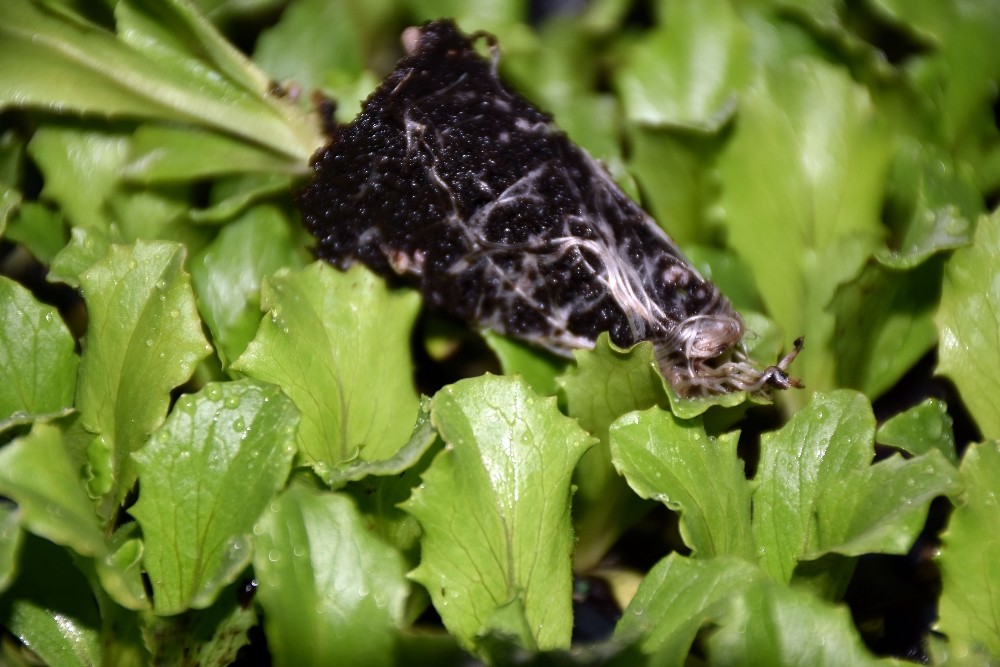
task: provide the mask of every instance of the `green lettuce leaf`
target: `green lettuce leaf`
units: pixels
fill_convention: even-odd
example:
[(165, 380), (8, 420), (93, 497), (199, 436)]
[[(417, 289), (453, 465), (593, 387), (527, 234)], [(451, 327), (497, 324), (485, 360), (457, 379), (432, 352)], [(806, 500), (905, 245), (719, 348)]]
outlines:
[(396, 628), (401, 624), (404, 604), (409, 588), (400, 554), (372, 534), (350, 499), (339, 493), (319, 493), (301, 484), (294, 484), (276, 498), (254, 528), (254, 570), (259, 584), (257, 598), (264, 611), (264, 627), (268, 645), (277, 665), (304, 665), (360, 664), (376, 666), (396, 664), (394, 656)]
[(0, 432), (14, 423), (24, 423), (33, 419), (44, 419), (63, 414), (72, 408), (78, 362), (73, 338), (56, 309), (37, 301), (28, 290), (4, 276), (0, 276)]
[(211, 605), (221, 588), (230, 583), (251, 560), (249, 532), (273, 495), (285, 484), (294, 452), (294, 434), (298, 419), (297, 409), (275, 386), (248, 380), (225, 383), (210, 383), (198, 394), (181, 397), (165, 423), (151, 437), (148, 443), (134, 455), (141, 485), (139, 499), (129, 511), (142, 528), (145, 545), (143, 561), (153, 587), (155, 611), (163, 616)]
[(749, 77), (751, 65), (747, 28), (731, 4), (723, 0), (705, 0), (701, 2), (674, 2), (666, 5), (659, 26), (642, 40), (629, 45), (627, 60), (616, 81), (629, 121), (655, 126), (667, 125), (710, 132), (717, 131), (732, 115), (736, 107), (736, 92)]
[(93, 475), (104, 480), (90, 488), (93, 495), (105, 497), (100, 507), (101, 515), (108, 519), (134, 483), (136, 474), (131, 454), (143, 444), (150, 433), (161, 424), (166, 414), (171, 390), (188, 379), (200, 360), (212, 351), (203, 335), (189, 279), (183, 268), (185, 250), (173, 242), (138, 242), (133, 246), (112, 246), (104, 257), (81, 275), (81, 287), (88, 307), (89, 321), (81, 362), (76, 404), (86, 429), (99, 435), (91, 449)]
[(572, 529), (570, 522), (570, 483), (573, 467), (593, 442), (573, 421), (559, 413), (552, 398), (543, 399), (531, 391), (523, 379), (488, 375), (458, 382), (439, 391), (432, 401), (432, 420), (448, 447), (439, 453), (404, 508), (418, 519), (423, 529), (421, 565), (409, 576), (426, 587), (446, 627), (466, 649), (475, 650), (478, 637), (492, 630), (516, 637), (525, 648), (545, 650), (569, 646), (572, 625), (571, 594)]
[(0, 600), (0, 624), (21, 641), (46, 664), (55, 667), (83, 667), (102, 664), (103, 650), (99, 629), (101, 625), (101, 614), (91, 589), (84, 576), (74, 564), (69, 552), (53, 543), (33, 536), (28, 536), (21, 551), (19, 576), (14, 584)]
[(980, 218), (972, 246), (956, 250), (947, 262), (940, 306), (936, 318), (940, 338), (938, 370), (952, 381), (983, 435), (988, 438), (1000, 437), (1000, 375), (995, 370), (1000, 367), (1000, 338), (996, 334), (1000, 313), (1000, 211)]
[(752, 562), (757, 557), (757, 548), (751, 530), (751, 487), (745, 476), (742, 462), (736, 454), (739, 432), (730, 432), (716, 438), (707, 436), (700, 419), (682, 420), (667, 411), (655, 407), (643, 412), (633, 412), (616, 421), (611, 430), (611, 456), (618, 470), (641, 497), (653, 499), (680, 513), (680, 532), (685, 542), (699, 559), (730, 555), (742, 557)]
[[(131, 150), (128, 132), (119, 128), (105, 126), (97, 128), (69, 122), (42, 126), (33, 136), (26, 149), (45, 179), (41, 197), (57, 204), (74, 227), (109, 231), (111, 219), (105, 204), (119, 184), (121, 170), (126, 163)], [(73, 155), (73, 160), (67, 160), (66, 155)]]
[(943, 586), (939, 606), (938, 628), (946, 634), (957, 652), (969, 649), (983, 651), (994, 657), (1000, 656), (1000, 598), (995, 594), (1000, 587), (1000, 530), (1000, 506), (997, 501), (997, 490), (1000, 486), (1000, 443), (992, 441), (970, 446), (964, 455), (960, 470), (965, 492), (951, 516), (948, 527), (941, 537), (943, 542), (937, 562), (940, 566)]
[(260, 293), (263, 278), (282, 268), (300, 268), (304, 263), (301, 251), (293, 240), (289, 221), (283, 212), (271, 205), (259, 205), (251, 208), (221, 230), (215, 240), (193, 259), (191, 271), (192, 284), (198, 299), (199, 310), (210, 331), (223, 364), (227, 364), (243, 352), (256, 333), (261, 320)]
[(322, 262), (316, 262), (297, 272), (281, 272), (263, 281), (261, 304), (267, 313), (254, 339), (231, 369), (279, 385), (301, 410), (302, 418), (298, 434), (299, 452), (320, 475), (330, 480), (333, 469), (356, 457), (371, 461), (392, 457), (407, 441), (417, 413), (418, 399), (410, 375), (412, 365), (409, 338), (420, 300), (414, 291), (389, 290), (381, 279), (359, 265), (343, 273)]
[(0, 108), (14, 106), (97, 114), (185, 122), (240, 136), (246, 141), (271, 150), (275, 161), (286, 160), (302, 165), (320, 143), (314, 129), (297, 108), (269, 94), (270, 80), (232, 47), (190, 5), (180, 2), (124, 2), (116, 4), (117, 36), (65, 8), (32, 0), (11, 0), (0, 5), (0, 71), (6, 72), (0, 83)]
[(94, 504), (85, 492), (82, 481), (64, 443), (61, 431), (55, 426), (39, 423), (27, 434), (0, 450), (0, 494), (13, 500), (18, 504), (19, 520), (24, 529), (58, 544), (70, 547), (78, 553), (87, 556), (101, 556), (106, 550), (105, 540), (95, 510)]
[(257, 624), (258, 618), (253, 605), (245, 604), (240, 595), (242, 586), (238, 584), (223, 591), (218, 600), (209, 608), (171, 617), (149, 617), (144, 628), (143, 639), (150, 653), (148, 664), (173, 665), (196, 665), (209, 667), (222, 667), (236, 663), (239, 650), (249, 642), (248, 631)]
[(952, 419), (947, 410), (947, 404), (934, 398), (929, 398), (922, 403), (896, 415), (882, 423), (877, 432), (876, 439), (878, 443), (894, 447), (915, 456), (937, 449), (952, 464), (959, 465)]
[(714, 558), (698, 560), (672, 554), (663, 559), (648, 572), (615, 628), (615, 637), (621, 639), (640, 637), (642, 651), (649, 656), (647, 664), (682, 665), (697, 634), (704, 626), (721, 621), (729, 598), (746, 590), (756, 582), (767, 579), (758, 568), (738, 558)]
[[(738, 122), (731, 141), (719, 159), (725, 227), (732, 248), (749, 263), (769, 315), (784, 329), (787, 341), (804, 334), (806, 346), (796, 363), (796, 373), (812, 391), (834, 386), (836, 359), (829, 352), (835, 322), (826, 309), (838, 285), (855, 277), (884, 235), (880, 221), (883, 192), (893, 150), (891, 135), (868, 93), (844, 71), (812, 59), (799, 58), (770, 68), (755, 83), (742, 91)], [(784, 393), (784, 399), (794, 405), (808, 400), (807, 392)]]
[(657, 373), (651, 344), (643, 343), (628, 350), (621, 350), (612, 344), (607, 334), (601, 334), (594, 349), (574, 352), (576, 364), (557, 380), (565, 397), (567, 414), (576, 419), (585, 430), (598, 438), (600, 442), (583, 456), (574, 474), (574, 481), (577, 486), (574, 502), (574, 511), (578, 542), (574, 556), (577, 569), (583, 571), (595, 566), (621, 534), (649, 508), (648, 504), (639, 502), (613, 465), (608, 443), (608, 429), (617, 417), (630, 411), (666, 404), (666, 394), (662, 378)]
[(831, 553), (853, 556), (871, 552), (905, 553), (920, 532), (931, 499), (955, 491), (955, 470), (937, 451), (905, 461), (896, 456), (873, 465), (875, 422), (868, 400), (853, 392), (842, 390), (815, 395), (807, 407), (795, 415), (780, 431), (762, 435), (760, 461), (753, 498), (753, 533), (762, 552), (757, 563), (777, 581), (791, 581), (799, 561), (814, 560)]
[(875, 659), (861, 641), (847, 609), (833, 606), (793, 587), (782, 586), (773, 582), (762, 582), (750, 587), (741, 595), (731, 597), (725, 620), (718, 630), (709, 635), (707, 644), (711, 665), (745, 665), (750, 657), (756, 665), (809, 665), (834, 667), (844, 665), (892, 665), (895, 661)]

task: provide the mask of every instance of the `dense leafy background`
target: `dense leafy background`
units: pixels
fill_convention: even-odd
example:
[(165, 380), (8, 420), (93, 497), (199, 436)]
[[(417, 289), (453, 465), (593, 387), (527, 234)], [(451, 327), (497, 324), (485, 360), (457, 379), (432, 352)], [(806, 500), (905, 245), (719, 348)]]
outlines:
[[(0, 17), (0, 660), (13, 665), (174, 664), (459, 664), (471, 657), (492, 664), (678, 664), (865, 665), (888, 655), (940, 664), (988, 664), (1000, 657), (1000, 212), (999, 60), (1000, 5), (992, 0), (755, 0), (595, 0), (555, 12), (525, 0), (3, 0)], [(348, 121), (398, 56), (402, 28), (441, 15), (500, 37), (503, 76), (609, 167), (742, 311), (753, 332), (750, 351), (767, 363), (803, 333), (808, 344), (794, 366), (809, 388), (780, 395), (773, 406), (741, 396), (681, 401), (664, 386), (647, 343), (622, 351), (602, 340), (567, 364), (519, 343), (421, 312), (419, 296), (356, 267), (345, 274), (312, 260), (290, 195), (323, 140), (310, 91), (336, 97), (338, 120)], [(901, 629), (895, 599), (911, 610)]]

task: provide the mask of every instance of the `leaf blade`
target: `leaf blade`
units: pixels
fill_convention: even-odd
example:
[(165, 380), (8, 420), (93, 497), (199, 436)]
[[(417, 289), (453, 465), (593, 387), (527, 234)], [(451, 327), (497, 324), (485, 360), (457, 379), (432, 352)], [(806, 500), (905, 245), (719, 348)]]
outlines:
[(38, 423), (29, 434), (0, 449), (0, 493), (16, 501), (19, 507), (21, 524), (25, 529), (60, 545), (68, 546), (84, 556), (102, 556), (106, 549), (105, 542), (93, 504), (85, 492), (79, 475), (66, 449), (61, 431), (54, 426)]
[(249, 380), (209, 384), (198, 394), (182, 397), (164, 424), (134, 456), (141, 483), (140, 498), (129, 511), (142, 527), (145, 542), (144, 563), (153, 585), (155, 612), (166, 615), (211, 605), (220, 588), (230, 582), (250, 560), (247, 535), (273, 495), (285, 482), (294, 452), (294, 430), (299, 418), (296, 408), (275, 386)]
[(377, 666), (394, 664), (395, 629), (401, 622), (408, 587), (400, 554), (370, 533), (350, 498), (338, 493), (319, 493), (295, 483), (276, 499), (254, 529), (254, 568), (259, 580), (258, 599), (265, 612), (264, 629), (277, 664), (298, 665), (363, 664)]
[[(559, 413), (552, 399), (540, 399), (521, 378), (486, 376), (458, 382), (439, 391), (432, 403), (432, 419), (448, 446), (435, 459), (404, 508), (417, 518), (424, 530), (421, 565), (409, 576), (426, 586), (445, 624), (463, 646), (474, 650), (478, 637), (509, 615), (494, 616), (510, 605), (520, 606), (531, 634), (525, 639), (541, 650), (568, 646), (572, 624), (570, 607), (572, 534), (569, 516), (570, 481), (573, 467), (593, 441), (574, 422)], [(460, 506), (453, 503), (455, 497), (466, 499)]]
[[(329, 471), (356, 455), (368, 461), (389, 458), (408, 441), (419, 403), (408, 374), (412, 363), (408, 338), (420, 304), (416, 292), (388, 290), (383, 281), (359, 265), (343, 273), (322, 262), (315, 262), (301, 271), (279, 273), (263, 282), (261, 303), (268, 312), (251, 343), (230, 368), (256, 378), (278, 384), (303, 412), (298, 441), (299, 451), (322, 477), (330, 477)], [(406, 379), (400, 382), (401, 369), (405, 369)]]
[(212, 351), (202, 332), (189, 279), (183, 268), (185, 253), (183, 247), (176, 243), (139, 241), (132, 246), (112, 246), (104, 257), (84, 272), (80, 281), (90, 316), (81, 362), (76, 402), (86, 429), (103, 437), (103, 445), (110, 453), (111, 488), (101, 489), (106, 496), (101, 512), (104, 517), (110, 516), (113, 505), (119, 504), (136, 479), (131, 455), (164, 419), (172, 389), (187, 380), (197, 364)]
[(617, 420), (611, 429), (611, 454), (616, 467), (640, 496), (656, 500), (679, 512), (681, 536), (697, 558), (711, 558), (717, 556), (738, 556), (754, 562), (758, 553), (751, 529), (751, 488), (746, 479), (742, 463), (736, 455), (739, 432), (730, 432), (716, 438), (707, 436), (700, 419), (680, 420), (668, 411), (653, 408), (640, 413), (631, 413)]
[(0, 275), (0, 432), (16, 417), (20, 420), (63, 414), (72, 406), (78, 360), (74, 350), (74, 340), (55, 308), (38, 302), (28, 290), (6, 277)]
[(946, 264), (940, 307), (935, 318), (940, 340), (939, 371), (953, 381), (985, 438), (1000, 438), (1000, 377), (994, 372), (1000, 361), (1000, 337), (997, 333), (1000, 320), (1000, 210), (991, 215), (980, 217), (971, 247), (957, 249)]
[(942, 593), (939, 605), (939, 626), (959, 650), (968, 645), (984, 649), (992, 656), (1000, 655), (1000, 600), (995, 593), (1000, 587), (1000, 577), (996, 565), (1000, 556), (1000, 533), (995, 529), (1000, 523), (1000, 510), (997, 503), (996, 490), (1000, 485), (1000, 443), (992, 441), (969, 446), (964, 456), (960, 470), (966, 488), (963, 501), (953, 512), (947, 529), (942, 536), (943, 543), (938, 560), (942, 575)]

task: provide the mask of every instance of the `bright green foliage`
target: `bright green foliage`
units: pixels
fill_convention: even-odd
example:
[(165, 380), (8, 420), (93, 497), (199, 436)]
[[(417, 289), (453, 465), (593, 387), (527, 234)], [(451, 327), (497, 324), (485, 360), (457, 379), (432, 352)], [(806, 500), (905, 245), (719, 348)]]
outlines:
[(106, 497), (101, 506), (101, 516), (110, 517), (111, 507), (121, 501), (136, 479), (131, 456), (165, 417), (171, 390), (188, 379), (196, 366), (211, 350), (203, 335), (188, 277), (183, 268), (185, 250), (176, 244), (163, 242), (138, 242), (133, 246), (111, 246), (106, 256), (81, 275), (81, 288), (88, 307), (89, 321), (81, 363), (76, 403), (86, 428), (99, 436), (90, 450), (98, 462), (91, 474), (99, 476), (109, 467), (112, 478), (90, 489), (93, 495)]
[(25, 289), (13, 281), (0, 276), (0, 431), (13, 424), (61, 414), (72, 405), (78, 360), (74, 350), (74, 340), (55, 308), (41, 304)]
[(983, 133), (982, 116), (982, 101), (995, 98), (996, 92), (987, 82), (1000, 79), (1000, 64), (995, 59), (978, 57), (994, 45), (997, 32), (1000, 28), (1000, 6), (990, 2), (937, 2), (933, 0), (878, 0), (875, 5), (889, 12), (909, 31), (925, 39), (930, 38), (934, 44), (932, 52), (907, 64), (906, 70), (925, 97), (925, 104), (936, 113), (934, 129), (950, 141), (955, 141), (965, 132)]
[(616, 467), (640, 496), (660, 501), (681, 514), (680, 534), (696, 556), (706, 558), (721, 555), (734, 555), (754, 560), (757, 552), (750, 529), (750, 486), (745, 477), (742, 461), (735, 456), (739, 432), (732, 432), (718, 438), (707, 436), (700, 420), (683, 421), (658, 407), (642, 413), (631, 413), (615, 423), (611, 437), (611, 455)]
[(536, 392), (543, 395), (554, 395), (557, 391), (557, 377), (567, 364), (563, 361), (544, 351), (516, 339), (485, 331), (483, 337), (486, 343), (497, 357), (504, 374), (511, 375), (520, 373)]
[(568, 414), (578, 419), (583, 427), (606, 443), (608, 438), (608, 430), (614, 420), (625, 413), (667, 403), (662, 378), (656, 372), (652, 345), (640, 344), (628, 350), (622, 350), (613, 345), (606, 335), (601, 337), (593, 350), (575, 352), (576, 365), (560, 378), (559, 382), (566, 397)]
[(289, 5), (282, 15), (282, 20), (258, 41), (254, 55), (256, 62), (278, 81), (292, 81), (306, 90), (320, 88), (331, 92), (338, 105), (338, 120), (348, 123), (360, 110), (360, 103), (377, 84), (376, 75), (367, 68), (366, 56), (377, 48), (385, 49), (396, 45), (386, 42), (383, 27), (394, 10), (392, 0), (372, 0), (364, 2), (329, 2), (325, 0), (304, 0)]
[(748, 27), (740, 21), (734, 7), (725, 0), (706, 0), (702, 2), (677, 2), (664, 5), (661, 25), (642, 42), (629, 45), (629, 67), (624, 68), (618, 82), (628, 120), (651, 126), (668, 125), (711, 132), (718, 131), (729, 119), (735, 110), (737, 90), (749, 78)]
[(241, 141), (222, 135), (202, 130), (149, 124), (139, 127), (133, 135), (129, 162), (121, 168), (120, 174), (131, 182), (158, 183), (201, 178), (233, 173), (269, 173), (279, 172), (283, 169), (292, 170), (293, 166), (276, 165), (273, 157)]
[(848, 609), (835, 607), (796, 588), (784, 587), (771, 582), (763, 582), (751, 587), (742, 595), (731, 598), (724, 625), (707, 640), (713, 665), (745, 665), (749, 655), (756, 665), (810, 665), (834, 667), (845, 665), (863, 666), (881, 664), (896, 664), (891, 661), (878, 661), (872, 658), (855, 633)]
[[(774, 67), (742, 95), (737, 129), (719, 165), (723, 186), (724, 222), (733, 247), (751, 266), (758, 289), (771, 316), (784, 328), (787, 340), (803, 334), (808, 344), (796, 364), (796, 372), (807, 378), (811, 390), (832, 387), (835, 359), (823, 353), (833, 337), (833, 319), (825, 310), (838, 285), (854, 277), (882, 237), (879, 220), (883, 189), (892, 153), (891, 137), (866, 91), (851, 80), (846, 72), (815, 61), (801, 60)], [(792, 395), (790, 399), (799, 403), (805, 397)]]
[(891, 446), (917, 456), (937, 448), (952, 464), (957, 464), (958, 459), (955, 447), (955, 438), (952, 428), (952, 420), (947, 411), (947, 404), (935, 399), (928, 399), (923, 403), (893, 417), (880, 426), (876, 435), (876, 442)]
[(937, 316), (940, 339), (940, 371), (953, 381), (985, 438), (1000, 438), (1000, 373), (996, 372), (1000, 356), (1000, 224), (1000, 213), (980, 218), (973, 245), (955, 252), (947, 262), (940, 309)]
[(359, 481), (368, 478), (402, 475), (416, 466), (421, 458), (427, 453), (438, 439), (438, 434), (430, 420), (429, 407), (429, 399), (423, 398), (411, 436), (409, 441), (390, 458), (373, 461), (358, 459), (333, 471), (330, 484), (332, 488), (337, 488), (346, 483)]
[(876, 663), (861, 644), (846, 613), (802, 591), (778, 585), (749, 563), (731, 558), (687, 559), (674, 555), (664, 559), (649, 572), (618, 626), (616, 636), (622, 639), (642, 637), (641, 648), (651, 665), (681, 665), (698, 631), (708, 627), (717, 626), (708, 636), (707, 648), (711, 664), (747, 664), (747, 656), (753, 656), (753, 664), (780, 665), (867, 665)]
[(1000, 518), (997, 491), (1000, 487), (1000, 442), (990, 441), (970, 446), (959, 469), (965, 491), (942, 537), (944, 543), (938, 560), (942, 573), (943, 592), (940, 602), (939, 628), (954, 642), (955, 650), (977, 650), (995, 657), (1000, 654), (1000, 599), (996, 592), (1000, 587)]
[[(812, 402), (779, 431), (762, 436), (760, 468), (752, 485), (744, 476), (742, 462), (736, 456), (737, 432), (709, 438), (700, 420), (683, 421), (658, 408), (623, 416), (611, 429), (611, 450), (614, 463), (639, 495), (657, 500), (680, 513), (680, 533), (695, 557), (738, 556), (757, 564), (776, 581), (791, 581), (799, 575), (797, 568), (828, 555), (856, 556), (872, 552), (905, 553), (921, 529), (931, 500), (939, 495), (959, 492), (955, 470), (937, 450), (906, 460), (896, 456), (870, 466), (873, 457), (874, 420), (866, 400), (858, 394), (843, 391), (815, 395)], [(840, 590), (843, 574), (827, 573), (832, 578), (820, 586)]]
[(298, 435), (299, 453), (324, 477), (340, 464), (356, 457), (375, 461), (391, 457), (406, 442), (417, 413), (418, 399), (409, 381), (401, 380), (411, 366), (409, 338), (419, 303), (416, 293), (388, 289), (383, 281), (360, 265), (343, 274), (324, 263), (315, 263), (296, 273), (284, 272), (264, 281), (260, 303), (267, 312), (255, 338), (231, 369), (280, 385), (303, 413)]
[(84, 577), (74, 565), (70, 553), (51, 542), (28, 536), (21, 551), (19, 575), (15, 583), (0, 602), (0, 623), (23, 642), (48, 665), (55, 667), (75, 667), (101, 664), (102, 648), (98, 631), (101, 615)]
[(616, 637), (624, 639), (640, 637), (642, 651), (650, 656), (650, 664), (674, 665), (682, 663), (689, 650), (697, 632), (705, 625), (722, 619), (728, 599), (749, 589), (754, 583), (766, 579), (760, 570), (741, 559), (724, 557), (700, 559), (692, 559), (673, 554), (662, 560), (648, 572), (616, 628)]
[(401, 623), (403, 608), (409, 587), (400, 554), (368, 532), (363, 519), (349, 498), (337, 493), (320, 493), (295, 483), (274, 500), (254, 529), (254, 569), (261, 583), (258, 595), (265, 614), (265, 631), (276, 665), (319, 665), (342, 664), (388, 665), (393, 664), (394, 630)]
[(38, 423), (30, 433), (0, 450), (0, 494), (12, 499), (18, 504), (21, 525), (27, 530), (58, 544), (70, 547), (80, 554), (90, 556), (102, 554), (105, 548), (104, 541), (93, 504), (84, 491), (62, 438), (62, 433), (54, 426)]
[(6, 234), (7, 229), (8, 220), (13, 212), (21, 205), (21, 197), (19, 192), (9, 187), (3, 187), (0, 191), (0, 235)]
[(0, 70), (7, 74), (0, 83), (0, 104), (41, 107), (61, 111), (191, 122), (237, 135), (272, 152), (273, 159), (304, 161), (318, 143), (313, 131), (296, 109), (266, 94), (270, 86), (267, 76), (248, 62), (186, 3), (122, 2), (116, 6), (118, 36), (66, 11), (46, 11), (33, 0), (12, 0), (3, 4), (0, 16)]
[(151, 601), (147, 591), (147, 583), (143, 578), (145, 571), (143, 567), (144, 545), (138, 523), (133, 522), (125, 524), (116, 530), (107, 541), (104, 556), (95, 560), (95, 568), (102, 587), (109, 597), (122, 607), (133, 610), (145, 610), (151, 608)]
[(878, 396), (887, 390), (933, 346), (937, 336), (933, 321), (940, 290), (941, 262), (925, 262), (913, 271), (904, 272), (875, 264), (867, 265), (857, 277), (840, 286), (831, 301), (830, 310), (835, 314), (836, 324), (832, 346), (837, 359), (845, 360), (835, 368), (838, 384), (860, 390), (872, 396)]
[(955, 491), (954, 469), (936, 452), (905, 461), (894, 457), (873, 465), (874, 418), (867, 400), (854, 392), (838, 391), (818, 395), (778, 432), (762, 436), (760, 461), (753, 498), (754, 534), (761, 549), (760, 566), (778, 580), (790, 581), (797, 563), (831, 553), (854, 555), (876, 551), (904, 554), (922, 526), (931, 498)]
[(294, 451), (294, 434), (298, 419), (297, 410), (276, 386), (245, 380), (236, 382), (209, 384), (197, 395), (181, 397), (165, 424), (152, 435), (148, 443), (134, 455), (141, 483), (139, 500), (129, 511), (141, 525), (145, 542), (144, 565), (151, 578), (156, 612), (166, 615), (211, 605), (221, 587), (231, 582), (251, 559), (249, 532), (270, 499), (285, 484)]
[(932, 144), (923, 144), (908, 138), (902, 140), (893, 167), (886, 211), (886, 220), (890, 223), (894, 237), (891, 246), (875, 254), (878, 261), (886, 266), (897, 269), (908, 269), (917, 266), (937, 252), (962, 247), (970, 242), (976, 219), (984, 210), (984, 205), (968, 167), (949, 163), (943, 151)]
[[(992, 0), (763, 0), (594, 0), (539, 18), (541, 3), (514, 0), (0, 0), (0, 664), (227, 665), (238, 658), (282, 664), (489, 665), (872, 665), (878, 620), (891, 634), (895, 619), (857, 594), (881, 554), (925, 554), (940, 536), (940, 591), (922, 577), (899, 577), (920, 600), (939, 595), (938, 635), (912, 622), (906, 654), (933, 664), (991, 664), (1000, 660), (996, 489), (1000, 486), (1000, 277), (1000, 129), (995, 118), (1000, 59), (989, 57), (1000, 33), (1000, 5)], [(445, 15), (499, 38), (498, 73), (603, 164), (745, 317), (748, 355), (771, 364), (803, 333), (806, 347), (790, 369), (806, 388), (772, 395), (679, 399), (661, 379), (650, 344), (619, 350), (604, 336), (572, 360), (421, 310), (419, 293), (357, 266), (342, 272), (311, 257), (294, 199), (324, 138), (316, 92), (336, 100), (335, 120), (348, 123), (400, 54), (400, 29)], [(626, 610), (609, 639), (585, 643), (601, 590), (589, 577), (604, 578)], [(958, 396), (927, 376), (933, 358)]]
[[(119, 178), (119, 171), (125, 164), (129, 149), (127, 136), (122, 132), (109, 129), (101, 131), (81, 131), (77, 126), (58, 126), (42, 127), (34, 134), (27, 150), (44, 175), (43, 197), (60, 205), (75, 228), (108, 230), (108, 223), (104, 202), (113, 190)], [(73, 155), (75, 159), (67, 161), (65, 155)]]
[[(28, 201), (20, 204), (17, 209), (17, 214), (11, 221), (6, 231), (0, 229), (0, 234), (10, 241), (21, 244), (36, 258), (43, 263), (50, 263), (53, 258), (66, 244), (68, 235), (61, 213), (50, 209), (36, 201)], [(0, 205), (0, 217), (4, 214)]]
[(574, 481), (577, 487), (574, 503), (579, 519), (577, 524), (578, 542), (575, 557), (577, 568), (584, 570), (595, 565), (611, 545), (646, 508), (629, 490), (625, 482), (613, 467), (608, 442), (608, 429), (616, 418), (630, 411), (665, 403), (667, 399), (662, 380), (656, 373), (651, 344), (642, 344), (624, 352), (614, 347), (604, 334), (592, 351), (580, 351), (575, 354), (577, 365), (558, 379), (566, 398), (567, 414), (579, 420), (582, 427), (599, 438), (600, 442), (585, 455), (577, 468)]
[(283, 267), (298, 267), (303, 264), (301, 253), (293, 242), (286, 216), (274, 206), (261, 205), (252, 208), (224, 228), (210, 245), (191, 262), (192, 283), (198, 298), (199, 309), (217, 344), (223, 364), (237, 358), (253, 338), (260, 322), (260, 291), (263, 278)]
[(570, 521), (570, 480), (575, 464), (594, 441), (572, 421), (558, 412), (553, 399), (539, 397), (519, 378), (486, 376), (452, 384), (436, 394), (431, 407), (432, 420), (448, 447), (438, 455), (405, 508), (419, 520), (423, 529), (421, 564), (410, 576), (426, 587), (445, 625), (465, 648), (475, 648), (477, 638), (491, 630), (514, 636), (525, 646), (541, 649), (568, 647), (573, 618), (570, 610), (572, 533)]

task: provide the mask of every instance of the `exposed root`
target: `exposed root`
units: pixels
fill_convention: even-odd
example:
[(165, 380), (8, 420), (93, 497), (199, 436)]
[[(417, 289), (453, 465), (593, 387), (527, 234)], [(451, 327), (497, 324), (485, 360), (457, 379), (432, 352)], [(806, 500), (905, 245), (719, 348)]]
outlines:
[(730, 348), (720, 355), (712, 358), (693, 358), (680, 351), (657, 347), (657, 360), (664, 374), (677, 394), (683, 397), (702, 397), (740, 391), (752, 393), (764, 392), (767, 388), (786, 389), (803, 387), (802, 382), (788, 374), (788, 367), (800, 352), (804, 342), (802, 336), (794, 342), (793, 349), (774, 365), (761, 369), (755, 367), (741, 350)]

